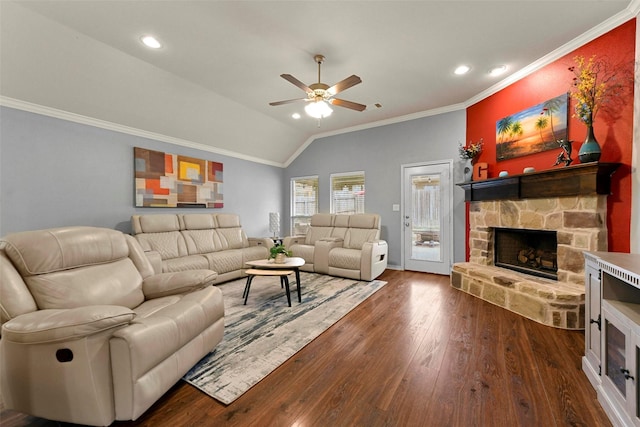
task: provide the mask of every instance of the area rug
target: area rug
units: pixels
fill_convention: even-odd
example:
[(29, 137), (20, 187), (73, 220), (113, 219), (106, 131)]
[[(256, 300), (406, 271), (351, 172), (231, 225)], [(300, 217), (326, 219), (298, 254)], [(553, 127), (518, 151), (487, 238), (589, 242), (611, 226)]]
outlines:
[(247, 305), (243, 305), (242, 296), (246, 279), (237, 280), (219, 286), (223, 293), (225, 304), (225, 331), (223, 339), (210, 354), (206, 356), (185, 375), (183, 379), (220, 402), (230, 404), (367, 298), (384, 286), (386, 282), (377, 280), (366, 282), (311, 273), (301, 272), (302, 303), (298, 303), (294, 278), (291, 288), (292, 307), (288, 307), (286, 297), (277, 277), (254, 277)]

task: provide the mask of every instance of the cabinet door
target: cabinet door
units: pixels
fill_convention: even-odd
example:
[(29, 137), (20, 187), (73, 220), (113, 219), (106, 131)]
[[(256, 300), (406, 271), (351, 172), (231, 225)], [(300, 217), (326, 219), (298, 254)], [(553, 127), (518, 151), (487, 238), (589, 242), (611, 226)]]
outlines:
[(600, 372), (601, 355), (601, 288), (600, 271), (596, 263), (587, 261), (585, 268), (586, 302), (585, 307), (586, 322), (585, 329), (585, 355), (589, 363), (595, 372)]
[[(633, 382), (633, 401), (630, 406), (630, 416), (632, 419), (635, 426), (640, 427), (640, 380), (636, 377)], [(634, 360), (634, 370), (637, 376), (640, 372), (640, 326), (636, 325), (632, 330), (632, 348)]]
[(637, 364), (637, 342), (628, 323), (628, 319), (612, 306), (605, 299), (602, 306), (602, 347), (603, 351), (602, 370), (602, 388), (604, 392), (621, 410), (618, 415), (622, 418), (623, 425), (640, 425), (637, 421), (637, 399), (636, 386)]

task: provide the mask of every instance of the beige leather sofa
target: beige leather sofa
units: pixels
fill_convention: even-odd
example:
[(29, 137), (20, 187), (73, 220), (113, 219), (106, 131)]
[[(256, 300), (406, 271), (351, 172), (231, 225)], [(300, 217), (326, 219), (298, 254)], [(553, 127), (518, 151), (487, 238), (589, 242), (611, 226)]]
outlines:
[(242, 229), (238, 214), (173, 214), (135, 215), (131, 217), (133, 233), (154, 266), (155, 271), (169, 272), (201, 268), (215, 270), (218, 274), (215, 284), (245, 276), (244, 271), (247, 267), (244, 262), (269, 258), (269, 250), (274, 244), (270, 238), (248, 238)]
[(109, 425), (115, 420), (135, 420), (144, 412), (222, 339), (224, 326), (224, 307), (220, 289), (210, 285), (216, 277), (215, 272), (201, 269), (185, 272), (156, 274), (137, 241), (132, 237), (115, 230), (89, 227), (67, 227), (55, 229), (23, 232), (10, 235), (0, 240), (0, 318), (3, 324), (0, 342), (0, 376), (2, 397), (7, 408), (52, 420), (91, 425)]
[(361, 280), (372, 280), (379, 276), (386, 269), (388, 248), (386, 241), (380, 240), (380, 216), (376, 214), (356, 214), (350, 215), (316, 214), (311, 217), (309, 230), (305, 236), (291, 236), (284, 239), (283, 244), (292, 251), (294, 256), (304, 258), (306, 263), (301, 269), (308, 271)]

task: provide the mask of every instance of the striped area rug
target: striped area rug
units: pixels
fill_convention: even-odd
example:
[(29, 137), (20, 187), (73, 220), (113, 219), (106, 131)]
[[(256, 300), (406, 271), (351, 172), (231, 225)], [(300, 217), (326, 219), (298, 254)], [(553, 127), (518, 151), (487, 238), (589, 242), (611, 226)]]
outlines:
[(288, 307), (286, 297), (277, 277), (254, 277), (247, 305), (243, 305), (242, 295), (246, 278), (220, 285), (225, 300), (225, 331), (223, 339), (211, 354), (206, 356), (185, 375), (183, 379), (220, 402), (228, 405), (235, 400), (371, 295), (384, 286), (386, 282), (377, 280), (366, 282), (318, 274), (301, 272), (302, 303), (298, 303), (293, 275), (291, 290), (292, 308)]

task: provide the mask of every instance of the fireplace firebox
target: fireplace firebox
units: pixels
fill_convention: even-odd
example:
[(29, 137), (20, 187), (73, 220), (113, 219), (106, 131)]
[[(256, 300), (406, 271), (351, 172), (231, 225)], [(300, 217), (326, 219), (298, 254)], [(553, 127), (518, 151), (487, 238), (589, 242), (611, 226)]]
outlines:
[(547, 278), (557, 280), (557, 231), (504, 228), (494, 228), (494, 265), (516, 271)]

